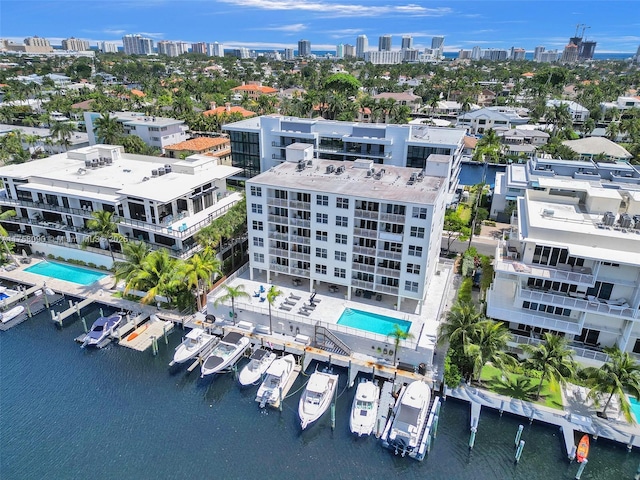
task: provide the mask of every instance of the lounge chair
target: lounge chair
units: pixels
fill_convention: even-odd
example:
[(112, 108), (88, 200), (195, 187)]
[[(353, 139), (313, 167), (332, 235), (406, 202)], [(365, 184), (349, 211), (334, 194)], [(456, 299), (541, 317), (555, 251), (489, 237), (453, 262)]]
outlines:
[(291, 299), (286, 299), (285, 301), (284, 299), (284, 304), (292, 306), (295, 306), (297, 302)]
[(260, 302), (264, 302), (266, 299), (266, 297), (260, 297)]
[(298, 301), (302, 298), (299, 296), (297, 296), (292, 293), (289, 296), (290, 299)]
[(304, 304), (302, 308), (304, 309), (311, 310), (315, 309), (316, 305), (314, 304)]
[(281, 304), (279, 308), (280, 309), (286, 311), (291, 311), (292, 309), (292, 307), (288, 305), (284, 304)]
[(303, 308), (301, 308), (298, 312), (300, 315), (307, 316), (307, 317), (310, 316), (311, 313), (312, 312)]

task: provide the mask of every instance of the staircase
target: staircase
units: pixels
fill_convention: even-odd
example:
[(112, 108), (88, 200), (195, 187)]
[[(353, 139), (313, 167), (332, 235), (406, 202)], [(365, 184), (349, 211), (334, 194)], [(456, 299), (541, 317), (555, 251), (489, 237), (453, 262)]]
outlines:
[(316, 347), (329, 352), (345, 356), (351, 356), (351, 348), (347, 345), (327, 328), (317, 325), (315, 327), (315, 345)]

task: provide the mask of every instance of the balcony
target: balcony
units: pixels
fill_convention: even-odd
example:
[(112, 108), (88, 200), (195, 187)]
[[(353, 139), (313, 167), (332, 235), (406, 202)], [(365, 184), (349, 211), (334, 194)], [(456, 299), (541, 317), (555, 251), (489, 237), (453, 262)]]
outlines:
[(377, 285), (374, 287), (374, 291), (393, 295), (397, 295), (399, 291), (399, 287), (386, 285)]
[[(609, 360), (609, 356), (605, 353), (601, 351), (580, 346), (574, 342), (569, 345), (574, 354), (574, 357), (579, 357), (583, 359), (604, 363)], [(512, 340), (508, 342), (511, 346), (518, 347), (522, 345), (539, 345), (544, 341), (540, 338), (530, 337), (516, 334), (512, 334)]]
[(368, 265), (363, 263), (353, 262), (352, 265), (352, 270), (357, 271), (368, 273), (375, 273), (375, 266), (373, 265)]
[(400, 274), (401, 274), (400, 270), (393, 269), (381, 267), (377, 267), (376, 272), (377, 275), (381, 275), (392, 278), (400, 278)]
[(576, 298), (555, 293), (546, 292), (521, 288), (518, 295), (519, 298), (528, 301), (567, 308), (573, 310), (583, 311), (589, 313), (613, 316), (629, 319), (638, 318), (638, 310), (620, 305), (608, 304), (595, 298), (589, 299)]
[(269, 270), (277, 272), (285, 273), (289, 273), (289, 268), (288, 266), (271, 263), (269, 267)]
[(310, 210), (311, 206), (310, 202), (299, 201), (291, 200), (289, 203), (290, 208), (295, 209), (306, 210)]
[(301, 252), (290, 251), (289, 254), (289, 258), (292, 259), (299, 260), (307, 262), (310, 262), (310, 254), (301, 253)]
[(512, 260), (508, 260), (497, 258), (494, 262), (494, 269), (499, 272), (514, 274), (523, 277), (529, 277), (574, 284), (589, 287), (593, 286), (595, 282), (595, 276), (590, 274), (585, 273), (571, 272), (547, 266), (535, 265), (528, 265), (518, 261)]
[(376, 239), (378, 237), (378, 233), (377, 230), (373, 230), (362, 228), (354, 228), (353, 230), (353, 234), (360, 237)]
[(6, 198), (0, 198), (0, 205), (7, 205), (24, 207), (29, 208), (34, 208), (40, 211), (51, 211), (70, 214), (83, 216), (84, 217), (91, 218), (92, 210), (73, 208), (60, 206), (51, 204), (31, 202), (32, 201), (17, 200)]
[(277, 215), (268, 215), (268, 221), (271, 223), (287, 225), (289, 224), (289, 218), (285, 216)]
[(374, 219), (378, 219), (379, 217), (379, 212), (377, 211), (373, 211), (358, 209), (356, 208), (354, 211), (354, 217), (357, 218)]
[(396, 260), (401, 260), (402, 258), (402, 253), (400, 252), (394, 252), (387, 250), (382, 250), (378, 249), (376, 255), (380, 258)]
[(367, 247), (354, 245), (353, 248), (353, 253), (371, 256), (374, 257), (376, 256), (376, 249), (374, 248)]
[(288, 200), (286, 199), (277, 198), (273, 197), (267, 197), (267, 205), (270, 206), (283, 207), (287, 207), (288, 205)]
[(276, 240), (285, 241), (289, 240), (289, 235), (285, 233), (273, 232), (269, 232), (269, 238), (272, 239)]
[(308, 270), (291, 267), (290, 271), (292, 275), (297, 275), (297, 276), (309, 278), (310, 276), (310, 271)]
[(393, 223), (404, 224), (406, 219), (405, 215), (394, 214), (390, 213), (380, 213), (380, 221), (390, 222)]
[(523, 324), (535, 327), (558, 331), (573, 335), (578, 335), (582, 332), (579, 324), (573, 321), (561, 320), (552, 315), (546, 314), (542, 312), (538, 312), (534, 314), (525, 312), (519, 309), (495, 307), (488, 304), (487, 313), (488, 317), (506, 322), (511, 322)]
[(373, 290), (374, 288), (374, 283), (372, 282), (365, 281), (356, 279), (352, 279), (351, 281), (351, 285), (355, 287), (357, 287), (369, 290)]
[(297, 218), (290, 218), (289, 220), (289, 224), (293, 226), (296, 226), (306, 228), (310, 228), (310, 220), (301, 219)]
[(300, 244), (306, 245), (310, 245), (310, 237), (306, 237), (294, 235), (291, 235), (290, 240), (290, 242)]
[(277, 248), (269, 248), (269, 254), (274, 256), (283, 257), (287, 258), (289, 255), (289, 250)]

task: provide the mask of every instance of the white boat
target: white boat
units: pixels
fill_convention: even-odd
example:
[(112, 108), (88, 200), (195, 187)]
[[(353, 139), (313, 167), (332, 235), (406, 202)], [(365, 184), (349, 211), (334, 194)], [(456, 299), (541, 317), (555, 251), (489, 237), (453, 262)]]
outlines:
[(203, 329), (198, 328), (194, 328), (186, 334), (181, 344), (176, 347), (172, 364), (178, 363), (179, 364), (194, 358), (203, 351), (213, 344), (216, 338), (214, 335), (207, 334)]
[(250, 342), (248, 338), (237, 332), (231, 332), (221, 339), (219, 343), (214, 347), (205, 360), (201, 367), (201, 377), (222, 371), (234, 365), (244, 353)]
[(338, 383), (339, 377), (337, 374), (333, 374), (316, 371), (310, 377), (306, 387), (300, 399), (298, 411), (301, 423), (301, 427), (303, 430), (309, 425), (317, 420), (328, 408), (332, 401)]
[(371, 381), (363, 381), (358, 386), (353, 401), (350, 418), (350, 431), (358, 436), (369, 435), (373, 432), (375, 426), (379, 404), (380, 388)]
[(385, 428), (386, 437), (385, 438), (386, 442), (391, 448), (395, 448), (396, 453), (402, 453), (402, 456), (410, 454), (420, 446), (425, 424), (427, 420), (431, 393), (428, 385), (421, 381), (414, 381), (405, 388), (398, 399), (395, 407), (390, 427)]
[(244, 386), (254, 384), (260, 380), (266, 371), (276, 358), (276, 354), (267, 350), (258, 347), (252, 354), (249, 362), (241, 371), (239, 375), (239, 383)]
[(255, 401), (260, 402), (261, 409), (267, 404), (272, 405), (279, 401), (280, 397), (280, 389), (284, 389), (291, 377), (295, 372), (296, 359), (293, 355), (289, 354), (275, 360), (267, 369), (265, 377), (258, 390)]
[(95, 321), (86, 336), (82, 346), (96, 346), (113, 333), (115, 329), (119, 326), (123, 316), (115, 314), (108, 317), (102, 316)]
[(0, 313), (0, 319), (2, 323), (6, 323), (12, 320), (24, 312), (25, 308), (24, 306), (20, 305), (14, 307), (6, 312)]

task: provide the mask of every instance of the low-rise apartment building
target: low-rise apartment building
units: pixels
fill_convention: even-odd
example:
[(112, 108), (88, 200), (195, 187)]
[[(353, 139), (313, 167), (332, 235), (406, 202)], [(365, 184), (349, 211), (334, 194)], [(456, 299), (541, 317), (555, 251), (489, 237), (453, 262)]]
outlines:
[(577, 171), (575, 179), (540, 177), (533, 188), (527, 190), (518, 198), (508, 239), (499, 243), (496, 253), (494, 282), (487, 293), (487, 316), (505, 322), (514, 333), (514, 348), (518, 349), (521, 344), (539, 343), (543, 332), (551, 332), (566, 337), (575, 353), (575, 359), (583, 363), (597, 365), (607, 360), (602, 348), (616, 345), (624, 351), (640, 354), (640, 194), (638, 188), (639, 176), (632, 178), (630, 182), (613, 185), (604, 179), (596, 181)]
[(346, 287), (348, 299), (354, 295), (367, 297), (392, 295), (398, 310), (403, 299), (410, 299), (422, 302), (438, 262), (447, 194), (444, 178), (426, 174), (422, 169), (380, 165), (367, 158), (348, 163), (314, 159), (312, 145), (293, 144), (287, 148), (287, 161), (247, 181), (246, 188), (251, 277), (258, 271), (267, 272), (268, 283), (272, 275), (288, 275), (295, 279), (309, 279), (313, 289), (322, 283)]
[(229, 137), (199, 137), (165, 147), (165, 155), (170, 158), (182, 158), (197, 154), (217, 157), (220, 164), (231, 165), (231, 150)]
[[(95, 248), (82, 249), (80, 245), (93, 234), (87, 227), (93, 211), (112, 211), (118, 224), (118, 232), (126, 239), (144, 241), (152, 248), (166, 248), (173, 256), (186, 258), (199, 249), (195, 237), (198, 231), (226, 211), (241, 198), (241, 194), (230, 194), (226, 187), (227, 178), (238, 172), (236, 168), (220, 165), (215, 157), (197, 155), (183, 159), (173, 159), (127, 154), (121, 146), (94, 145), (26, 163), (0, 167), (0, 175), (5, 187), (0, 193), (0, 207), (2, 211), (15, 210), (16, 215), (3, 221), (3, 225), (19, 248), (25, 247), (38, 252), (93, 262), (99, 265), (111, 265), (111, 259), (105, 241), (91, 241)], [(112, 248), (117, 254), (121, 247), (119, 241), (111, 241)]]
[[(134, 135), (139, 137), (148, 145), (163, 150), (166, 146), (178, 143), (187, 140), (187, 133), (188, 128), (184, 123), (184, 121), (170, 118), (151, 116), (136, 112), (114, 112), (109, 115), (116, 118), (118, 122), (122, 124), (124, 135)], [(102, 114), (94, 112), (84, 112), (84, 117), (90, 145), (94, 145), (100, 142), (94, 130), (96, 119), (100, 118)]]
[[(464, 129), (442, 128), (419, 125), (371, 124), (288, 117), (277, 115), (266, 115), (225, 125), (223, 129), (229, 133), (232, 147), (232, 165), (242, 169), (241, 178), (251, 178), (280, 164), (286, 160), (286, 149), (290, 144), (301, 143), (313, 145), (314, 158), (334, 161), (338, 165), (358, 159), (368, 159), (378, 166), (407, 167), (430, 170), (437, 167), (439, 176), (446, 177), (447, 193), (453, 198), (458, 183), (465, 133)], [(428, 159), (433, 155), (432, 162)]]
[(477, 135), (483, 135), (488, 129), (504, 128), (508, 129), (518, 125), (523, 125), (528, 123), (529, 118), (520, 115), (516, 110), (500, 107), (489, 107), (464, 113), (457, 117), (457, 127), (466, 128), (470, 134)]

